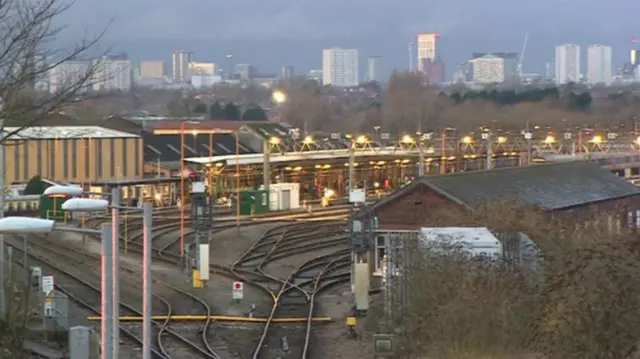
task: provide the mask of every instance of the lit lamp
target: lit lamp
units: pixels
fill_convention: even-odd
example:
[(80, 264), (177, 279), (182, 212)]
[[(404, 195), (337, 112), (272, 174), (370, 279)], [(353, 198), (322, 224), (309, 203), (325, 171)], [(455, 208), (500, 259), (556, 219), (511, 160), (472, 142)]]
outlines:
[(462, 142), (467, 145), (471, 144), (473, 141), (472, 137), (470, 136), (466, 136), (462, 138)]
[(283, 91), (277, 90), (272, 93), (272, 99), (275, 103), (280, 104), (282, 104), (286, 102), (287, 100), (287, 95)]
[(409, 145), (415, 143), (415, 139), (413, 138), (409, 135), (404, 135), (401, 139), (401, 143)]
[(551, 135), (547, 135), (544, 141), (544, 144), (548, 145), (552, 145), (552, 144), (556, 143), (555, 137)]
[(593, 136), (593, 138), (588, 142), (595, 144), (601, 144), (603, 140), (602, 137), (603, 136), (595, 135), (597, 136)]

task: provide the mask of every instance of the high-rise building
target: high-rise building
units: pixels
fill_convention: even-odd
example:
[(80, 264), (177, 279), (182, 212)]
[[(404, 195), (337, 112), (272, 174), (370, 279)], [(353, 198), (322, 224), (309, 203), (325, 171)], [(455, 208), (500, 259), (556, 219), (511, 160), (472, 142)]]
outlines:
[(518, 54), (510, 52), (504, 52), (484, 53), (473, 53), (472, 58), (469, 62), (471, 66), (472, 81), (481, 84), (504, 83), (509, 83), (515, 81), (518, 76), (517, 72)]
[(132, 80), (131, 61), (121, 56), (105, 56), (100, 59), (93, 60), (94, 73), (93, 76), (92, 85), (94, 91), (114, 91), (112, 90), (129, 91), (131, 88)]
[(61, 63), (49, 70), (48, 79), (48, 88), (51, 93), (55, 93), (63, 91), (71, 86), (76, 86), (80, 83), (86, 80), (87, 86), (85, 87), (81, 87), (78, 92), (85, 92), (89, 90), (92, 79), (87, 78), (91, 69), (91, 61), (83, 61), (77, 60), (75, 61), (68, 61)]
[(257, 76), (258, 70), (256, 67), (249, 64), (236, 64), (235, 67), (235, 72), (238, 76), (240, 80), (245, 81), (249, 81), (253, 79)]
[(280, 77), (283, 79), (291, 79), (294, 75), (294, 67), (292, 66), (283, 66), (281, 69), (281, 73)]
[(562, 45), (556, 46), (555, 53), (555, 74), (556, 84), (560, 85), (569, 83), (570, 82), (580, 82), (581, 78), (580, 65), (580, 46), (575, 44), (564, 44)]
[(194, 53), (181, 50), (179, 50), (173, 53), (172, 64), (172, 78), (174, 83), (187, 83), (189, 80), (188, 69), (189, 71), (189, 63), (194, 62), (195, 58)]
[(354, 87), (359, 85), (359, 74), (358, 51), (354, 49), (332, 48), (323, 50), (323, 80), (323, 84), (339, 87)]
[(610, 46), (600, 45), (590, 45), (587, 50), (587, 80), (589, 84), (602, 84), (609, 85), (612, 80), (612, 49)]
[(164, 61), (142, 61), (140, 64), (140, 71), (139, 73), (140, 77), (149, 78), (160, 78), (164, 77), (165, 73), (165, 65)]
[(417, 35), (417, 60), (418, 70), (424, 72), (424, 60), (428, 59), (434, 61), (436, 60), (437, 55), (437, 40), (441, 35), (438, 33), (422, 33)]
[(434, 59), (423, 59), (420, 65), (429, 85), (439, 85), (443, 83), (445, 79), (445, 73), (444, 64), (442, 60), (438, 56)]
[(382, 56), (370, 56), (369, 58), (368, 56), (367, 78), (367, 82), (381, 82), (380, 70), (379, 69), (379, 64), (381, 57)]
[(208, 75), (212, 76), (216, 74), (216, 67), (215, 63), (193, 62), (188, 63), (188, 70), (189, 76)]

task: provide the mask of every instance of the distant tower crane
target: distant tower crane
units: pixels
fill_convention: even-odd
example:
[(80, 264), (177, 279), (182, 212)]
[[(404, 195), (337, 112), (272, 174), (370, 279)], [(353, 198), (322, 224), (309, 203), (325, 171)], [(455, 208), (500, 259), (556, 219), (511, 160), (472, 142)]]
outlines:
[(517, 66), (517, 74), (520, 79), (522, 79), (523, 75), (522, 65), (527, 45), (528, 43), (529, 34), (528, 30), (525, 34), (524, 39)]

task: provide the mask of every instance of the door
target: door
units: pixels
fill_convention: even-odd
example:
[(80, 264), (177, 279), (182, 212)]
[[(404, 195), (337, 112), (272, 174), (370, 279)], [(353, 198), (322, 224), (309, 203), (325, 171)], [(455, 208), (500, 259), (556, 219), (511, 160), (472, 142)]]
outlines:
[(282, 198), (281, 209), (284, 210), (289, 210), (290, 208), (291, 195), (291, 191), (287, 189), (287, 190), (282, 189)]

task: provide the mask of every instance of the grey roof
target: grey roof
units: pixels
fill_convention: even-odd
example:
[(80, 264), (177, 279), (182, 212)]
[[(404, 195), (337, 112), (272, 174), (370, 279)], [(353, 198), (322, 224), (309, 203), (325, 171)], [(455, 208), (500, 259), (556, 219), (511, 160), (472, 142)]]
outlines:
[(524, 167), (507, 168), (484, 171), (477, 171), (421, 178), (408, 186), (400, 189), (374, 205), (375, 207), (383, 205), (411, 191), (418, 186), (426, 186), (440, 193), (455, 202), (468, 206), (496, 199), (514, 199), (525, 205), (534, 205), (549, 210), (558, 210), (610, 200), (640, 195), (640, 189), (622, 178), (595, 164), (585, 161), (575, 161), (562, 163), (540, 164)]

